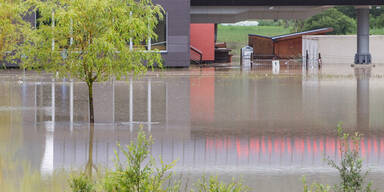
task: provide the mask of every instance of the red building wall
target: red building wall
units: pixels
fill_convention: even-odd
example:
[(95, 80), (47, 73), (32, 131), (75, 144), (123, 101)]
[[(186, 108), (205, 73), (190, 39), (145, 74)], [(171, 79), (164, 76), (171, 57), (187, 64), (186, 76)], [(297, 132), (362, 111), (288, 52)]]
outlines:
[(215, 44), (215, 40), (214, 24), (191, 24), (190, 29), (190, 44), (194, 47), (203, 52), (203, 61), (214, 61)]

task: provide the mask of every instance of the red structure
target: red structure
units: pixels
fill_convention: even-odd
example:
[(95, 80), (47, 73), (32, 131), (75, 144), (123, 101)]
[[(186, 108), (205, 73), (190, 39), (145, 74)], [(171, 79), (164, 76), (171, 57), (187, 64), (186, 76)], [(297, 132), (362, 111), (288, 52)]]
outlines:
[(291, 34), (271, 37), (263, 36), (259, 35), (249, 34), (249, 46), (253, 47), (254, 51), (254, 57), (260, 59), (270, 59), (274, 57), (281, 58), (281, 59), (300, 58), (302, 51), (302, 36), (307, 35), (323, 35), (333, 31), (333, 28), (324, 28), (320, 29)]
[(214, 24), (191, 24), (190, 27), (190, 45), (202, 53), (202, 60), (205, 62), (213, 62), (215, 59), (215, 29)]

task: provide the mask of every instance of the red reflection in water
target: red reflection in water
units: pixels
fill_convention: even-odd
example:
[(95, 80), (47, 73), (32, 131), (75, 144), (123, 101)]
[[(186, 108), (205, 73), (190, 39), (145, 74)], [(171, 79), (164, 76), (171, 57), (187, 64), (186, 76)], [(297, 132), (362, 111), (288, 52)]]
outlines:
[(287, 152), (290, 153), (292, 152), (291, 143), (290, 138), (287, 138)]
[(272, 154), (272, 142), (270, 136), (268, 139), (268, 154)]
[(251, 152), (254, 154), (259, 153), (259, 149), (260, 145), (259, 143), (259, 139), (255, 138), (256, 139), (252, 139), (250, 140), (250, 144)]
[[(298, 155), (302, 156), (306, 154), (312, 154), (319, 157), (324, 155), (323, 152), (327, 156), (340, 158), (341, 154), (340, 149), (341, 145), (341, 141), (335, 137), (319, 137), (315, 138), (307, 137), (303, 138), (297, 137), (293, 138), (277, 137), (263, 137), (247, 138), (238, 137), (234, 138), (236, 151), (239, 158), (249, 157), (249, 155), (256, 155), (261, 153), (264, 155), (274, 155), (278, 156), (291, 154), (295, 152), (293, 155)], [(372, 137), (367, 139), (362, 138), (359, 143), (362, 157), (368, 159), (371, 154), (379, 155), (379, 146), (380, 148), (380, 153), (384, 153), (384, 142), (383, 138)], [(218, 152), (227, 151), (231, 149), (231, 140), (229, 137), (223, 138), (212, 138), (206, 137), (206, 150), (209, 151), (215, 150)], [(350, 149), (354, 149), (354, 142), (351, 140), (347, 141)], [(348, 145), (346, 145), (344, 150), (348, 150)]]
[(320, 152), (323, 153), (324, 151), (324, 145), (323, 140), (321, 137), (319, 143)]
[(274, 139), (274, 152), (276, 153), (280, 153), (281, 143), (279, 138), (275, 138), (277, 139)]
[(296, 138), (295, 140), (294, 138), (294, 146), (297, 152), (301, 154), (304, 152), (304, 140), (300, 138)]
[(265, 146), (265, 142), (264, 135), (261, 140), (262, 153), (265, 154), (265, 149), (266, 151)]
[(317, 141), (315, 140), (313, 140), (313, 150), (315, 154), (318, 153)]
[(380, 140), (380, 151), (383, 155), (384, 151), (384, 141), (382, 137)]
[(223, 141), (218, 139), (216, 141), (216, 149), (218, 149), (220, 151), (224, 150), (223, 149)]
[(248, 144), (243, 145), (241, 144), (239, 139), (236, 139), (236, 145), (238, 156), (239, 157), (248, 157), (249, 155), (249, 153)]

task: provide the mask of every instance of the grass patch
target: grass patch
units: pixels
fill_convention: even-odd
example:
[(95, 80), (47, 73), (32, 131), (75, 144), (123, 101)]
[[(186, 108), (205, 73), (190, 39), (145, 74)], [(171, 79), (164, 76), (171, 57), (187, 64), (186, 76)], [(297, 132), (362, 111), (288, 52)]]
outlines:
[(375, 29), (371, 29), (370, 32), (371, 35), (384, 35), (384, 28), (373, 28)]

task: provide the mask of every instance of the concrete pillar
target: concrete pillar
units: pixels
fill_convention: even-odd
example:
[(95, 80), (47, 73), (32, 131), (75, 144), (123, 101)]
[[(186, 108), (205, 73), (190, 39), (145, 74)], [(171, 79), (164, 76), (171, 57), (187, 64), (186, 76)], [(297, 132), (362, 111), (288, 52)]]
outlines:
[(369, 51), (369, 28), (370, 30), (369, 21), (369, 7), (356, 7), (357, 11), (357, 52), (355, 56), (355, 64), (370, 64), (371, 62), (371, 55)]

